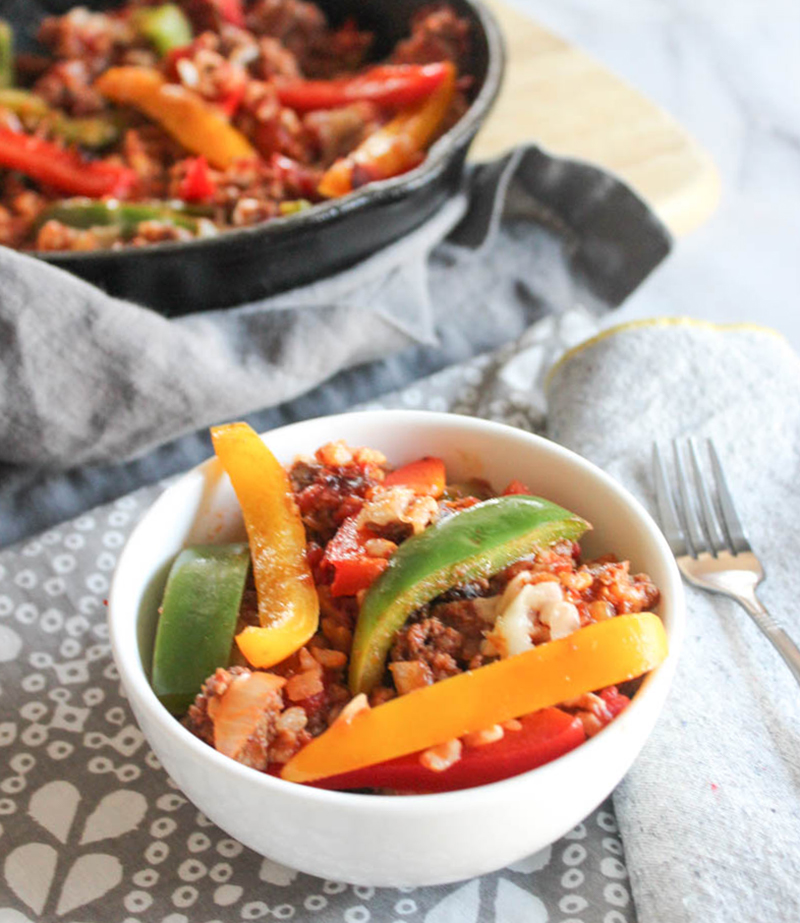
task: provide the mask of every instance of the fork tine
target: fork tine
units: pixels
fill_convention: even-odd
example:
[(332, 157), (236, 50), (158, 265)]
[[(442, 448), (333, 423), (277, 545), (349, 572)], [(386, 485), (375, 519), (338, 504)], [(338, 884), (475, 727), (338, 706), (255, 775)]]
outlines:
[(689, 554), (684, 532), (679, 519), (668, 484), (665, 466), (658, 444), (654, 442), (652, 456), (656, 495), (659, 517), (663, 532), (675, 557)]
[(714, 554), (726, 547), (726, 539), (721, 530), (713, 506), (706, 481), (701, 470), (695, 438), (691, 436), (688, 441), (696, 488), (700, 505), (701, 523), (709, 540), (711, 548)]
[(707, 443), (715, 478), (718, 497), (722, 514), (723, 524), (730, 540), (730, 545), (736, 553), (749, 552), (751, 547), (744, 528), (736, 512), (732, 497), (727, 484), (719, 457), (713, 442), (709, 437)]
[(693, 549), (695, 556), (709, 550), (708, 543), (700, 525), (689, 490), (689, 480), (684, 463), (683, 456), (677, 437), (673, 442), (673, 449), (678, 479), (678, 488), (682, 503), (682, 513), (683, 521), (689, 536), (689, 542)]

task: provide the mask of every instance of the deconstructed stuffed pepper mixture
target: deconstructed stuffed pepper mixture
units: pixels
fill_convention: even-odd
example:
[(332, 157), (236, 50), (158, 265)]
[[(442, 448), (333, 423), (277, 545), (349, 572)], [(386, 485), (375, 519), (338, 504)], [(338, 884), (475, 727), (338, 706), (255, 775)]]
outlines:
[(156, 635), (152, 680), (156, 694), (190, 731), (228, 757), (284, 779), (332, 789), (400, 793), (442, 792), (493, 782), (539, 766), (571, 750), (602, 729), (626, 707), (640, 677), (663, 661), (668, 649), (663, 624), (653, 612), (660, 594), (649, 578), (610, 556), (583, 563), (578, 542), (590, 524), (513, 481), (498, 496), (487, 482), (449, 483), (443, 461), (428, 456), (394, 469), (379, 451), (333, 442), (284, 469), (250, 426), (237, 423), (211, 429), (215, 451), (239, 498), (249, 542), (187, 548), (175, 559), (167, 583)]
[(470, 54), (470, 25), (444, 2), (419, 10), (410, 21), (408, 34), (380, 64), (373, 61), (374, 36), (351, 20), (333, 26), (319, 7), (304, 0), (133, 0), (102, 13), (80, 7), (42, 21), (38, 36), (44, 54), (18, 53), (11, 27), (0, 19), (0, 244), (39, 251), (88, 250), (194, 239), (296, 213), (315, 203), (341, 196), (370, 182), (395, 176), (419, 165), (431, 143), (466, 111), (471, 85), (463, 67)]

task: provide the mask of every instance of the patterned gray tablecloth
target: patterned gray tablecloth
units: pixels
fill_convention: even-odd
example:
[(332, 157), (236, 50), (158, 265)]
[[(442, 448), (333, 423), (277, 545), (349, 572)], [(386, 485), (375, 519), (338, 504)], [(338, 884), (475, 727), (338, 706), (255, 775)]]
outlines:
[[(124, 700), (109, 649), (104, 602), (119, 551), (138, 518), (162, 488), (153, 485), (94, 510), (0, 553), (0, 922), (5, 923), (46, 920), (116, 923), (178, 923), (267, 919), (354, 923), (405, 921), (412, 923), (545, 923), (634, 923), (635, 914), (628, 887), (622, 847), (610, 799), (564, 838), (544, 850), (492, 875), (449, 886), (409, 889), (375, 889), (322, 880), (285, 868), (248, 850), (212, 824), (177, 790), (149, 749)], [(575, 316), (534, 327), (520, 345), (443, 372), (382, 402), (386, 406), (421, 406), (489, 416), (530, 430), (541, 427), (541, 408), (535, 397), (535, 382), (542, 377), (534, 356), (552, 356), (586, 332), (589, 320)], [(514, 367), (521, 348), (525, 347), (523, 368)]]

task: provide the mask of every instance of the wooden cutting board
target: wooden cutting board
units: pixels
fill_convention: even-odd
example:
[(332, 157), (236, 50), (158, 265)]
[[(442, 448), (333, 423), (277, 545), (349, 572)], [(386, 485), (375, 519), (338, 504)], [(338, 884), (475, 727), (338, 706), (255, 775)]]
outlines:
[(500, 0), (484, 0), (497, 17), (506, 38), (508, 58), (504, 85), (491, 116), (477, 137), (471, 152), (472, 159), (489, 159), (525, 141), (534, 141), (551, 152), (593, 162), (619, 175), (639, 192), (676, 236), (685, 234), (702, 224), (716, 208), (720, 192), (720, 177), (710, 157), (672, 117), (586, 54)]

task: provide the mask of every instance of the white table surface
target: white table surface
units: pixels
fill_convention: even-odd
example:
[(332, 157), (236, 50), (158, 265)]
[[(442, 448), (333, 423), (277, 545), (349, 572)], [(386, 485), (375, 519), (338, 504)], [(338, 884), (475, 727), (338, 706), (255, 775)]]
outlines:
[(659, 315), (687, 315), (717, 322), (754, 321), (781, 330), (800, 351), (800, 2), (793, 0), (605, 0), (512, 0), (515, 5), (597, 58), (676, 117), (714, 157), (722, 178), (722, 201), (707, 224), (677, 242), (672, 255), (606, 324)]

